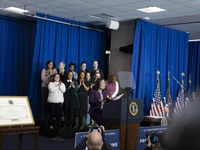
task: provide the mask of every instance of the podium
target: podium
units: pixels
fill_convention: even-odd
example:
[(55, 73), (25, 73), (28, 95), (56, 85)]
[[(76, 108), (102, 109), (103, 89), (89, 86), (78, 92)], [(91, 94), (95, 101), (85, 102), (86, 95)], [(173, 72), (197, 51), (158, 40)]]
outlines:
[(136, 150), (137, 148), (138, 139), (140, 123), (143, 119), (144, 118), (142, 100), (140, 99), (129, 99), (127, 104), (127, 99), (119, 99), (121, 100), (112, 101), (104, 104), (103, 113), (102, 115), (104, 120), (106, 129), (116, 129), (114, 128), (120, 129), (120, 149), (123, 150)]

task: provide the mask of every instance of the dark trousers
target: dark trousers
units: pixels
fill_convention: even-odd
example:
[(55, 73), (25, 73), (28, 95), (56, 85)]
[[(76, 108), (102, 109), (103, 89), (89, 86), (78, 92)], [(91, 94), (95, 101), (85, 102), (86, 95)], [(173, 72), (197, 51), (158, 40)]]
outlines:
[(80, 102), (79, 115), (77, 116), (86, 116), (88, 111), (88, 109), (87, 96), (88, 96), (86, 92), (79, 92), (78, 94), (79, 104)]
[(70, 127), (71, 125), (71, 127), (73, 126), (74, 118), (75, 114), (74, 116), (75, 110), (75, 101), (74, 96), (69, 94), (70, 95), (66, 94), (65, 96), (64, 103), (64, 114), (65, 122), (65, 126)]
[(48, 118), (48, 108), (47, 104), (48, 92), (49, 92), (47, 87), (41, 87), (41, 116), (40, 117), (41, 121), (46, 121)]
[(61, 119), (62, 115), (63, 103), (48, 103), (49, 105), (49, 126), (51, 126), (51, 124), (54, 128), (59, 129), (61, 126)]

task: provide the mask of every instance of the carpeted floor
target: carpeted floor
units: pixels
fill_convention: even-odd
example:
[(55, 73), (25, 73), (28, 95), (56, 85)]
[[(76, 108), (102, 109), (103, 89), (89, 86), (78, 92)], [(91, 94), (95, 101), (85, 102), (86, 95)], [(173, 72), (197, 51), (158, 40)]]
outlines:
[[(86, 127), (82, 130), (76, 130), (64, 129), (60, 129), (59, 133), (55, 132), (57, 131), (47, 130), (45, 129), (45, 125), (44, 123), (42, 124), (37, 123), (36, 125), (39, 126), (40, 124), (40, 134), (38, 144), (38, 150), (72, 150), (74, 149), (75, 133), (78, 132), (83, 132), (88, 131), (88, 128)], [(8, 135), (10, 136), (5, 136), (3, 142), (2, 146), (2, 150), (17, 150), (18, 148), (18, 135)], [(30, 134), (23, 134), (22, 139), (22, 150), (34, 150), (34, 136)], [(64, 141), (59, 141), (61, 142), (51, 140), (54, 136), (58, 135), (64, 139)]]
[[(73, 150), (74, 146), (74, 137), (66, 138), (64, 138), (64, 141), (60, 142), (56, 142), (51, 140), (50, 137), (43, 136), (39, 136), (38, 150)], [(16, 135), (5, 136), (3, 143), (2, 150), (16, 150), (19, 148), (17, 146), (18, 136)], [(22, 148), (22, 150), (34, 150), (34, 136), (30, 134), (25, 134), (27, 135), (23, 135)]]

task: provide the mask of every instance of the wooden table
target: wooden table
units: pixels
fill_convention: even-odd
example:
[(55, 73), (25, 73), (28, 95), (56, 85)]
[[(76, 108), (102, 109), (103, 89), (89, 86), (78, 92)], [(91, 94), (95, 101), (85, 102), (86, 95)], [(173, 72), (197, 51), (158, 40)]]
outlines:
[(12, 135), (17, 134), (18, 136), (18, 150), (21, 150), (22, 148), (22, 135), (25, 134), (33, 134), (34, 136), (34, 150), (37, 150), (38, 148), (38, 144), (39, 130), (39, 126), (13, 126), (11, 127), (0, 127), (0, 150), (2, 150), (3, 141), (5, 136), (10, 135)]
[(143, 120), (140, 125), (143, 126), (160, 126), (161, 125), (161, 121), (162, 117), (157, 117), (149, 116), (145, 116)]

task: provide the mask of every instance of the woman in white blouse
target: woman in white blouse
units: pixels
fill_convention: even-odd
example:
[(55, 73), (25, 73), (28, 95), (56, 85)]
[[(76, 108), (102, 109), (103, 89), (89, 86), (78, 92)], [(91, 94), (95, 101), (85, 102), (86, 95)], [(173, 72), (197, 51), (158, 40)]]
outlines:
[[(62, 83), (60, 79), (60, 76), (57, 72), (53, 77), (53, 81), (48, 84), (49, 94), (47, 100), (49, 107), (49, 128), (52, 129), (56, 128), (60, 128), (61, 122), (62, 109), (64, 100), (64, 96), (63, 94), (66, 90), (64, 83)], [(54, 120), (55, 117), (55, 122)]]

